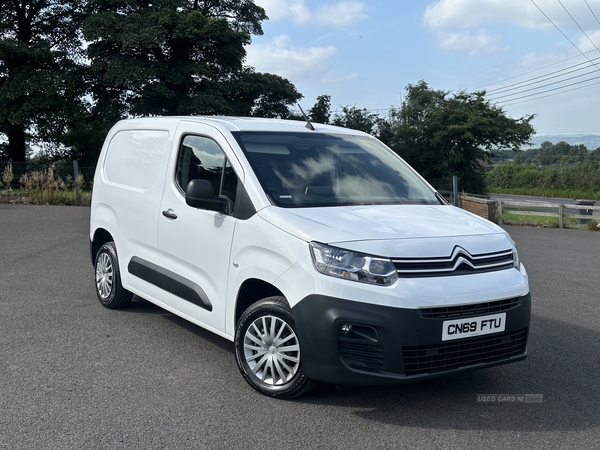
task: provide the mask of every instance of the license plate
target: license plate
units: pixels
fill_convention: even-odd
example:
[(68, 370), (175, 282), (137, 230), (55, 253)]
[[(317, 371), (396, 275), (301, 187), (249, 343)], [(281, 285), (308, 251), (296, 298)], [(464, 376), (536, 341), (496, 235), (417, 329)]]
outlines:
[(467, 318), (443, 321), (442, 341), (466, 338), (505, 331), (506, 319), (506, 312), (497, 314), (467, 319)]

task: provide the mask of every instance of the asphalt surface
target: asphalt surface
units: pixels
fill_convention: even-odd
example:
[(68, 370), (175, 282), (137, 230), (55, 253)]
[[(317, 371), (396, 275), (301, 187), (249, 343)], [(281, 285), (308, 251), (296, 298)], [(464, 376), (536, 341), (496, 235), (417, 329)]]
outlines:
[[(103, 308), (95, 297), (88, 243), (89, 208), (0, 205), (0, 448), (5, 449), (156, 449), (291, 449), (466, 448), (507, 449), (600, 448), (600, 323), (598, 288), (600, 265), (600, 233), (577, 230), (507, 227), (519, 247), (521, 258), (529, 272), (534, 306), (527, 361), (403, 386), (339, 389), (325, 384), (301, 399), (285, 401), (266, 398), (250, 388), (238, 372), (231, 344), (136, 297), (129, 309), (114, 311)], [(477, 403), (477, 394), (543, 394), (542, 403)]]

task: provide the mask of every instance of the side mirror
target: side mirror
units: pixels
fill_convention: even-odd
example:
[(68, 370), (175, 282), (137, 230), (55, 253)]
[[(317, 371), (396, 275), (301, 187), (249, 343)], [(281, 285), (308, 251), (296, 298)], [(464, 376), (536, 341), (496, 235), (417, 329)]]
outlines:
[(215, 197), (213, 186), (209, 181), (201, 179), (194, 179), (189, 182), (186, 191), (186, 204), (195, 208), (204, 209), (221, 212), (225, 212), (227, 205), (226, 201), (223, 198)]

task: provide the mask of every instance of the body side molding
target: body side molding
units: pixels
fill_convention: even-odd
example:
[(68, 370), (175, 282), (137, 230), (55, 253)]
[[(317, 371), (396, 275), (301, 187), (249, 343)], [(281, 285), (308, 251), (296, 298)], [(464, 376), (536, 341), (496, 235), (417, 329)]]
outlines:
[(195, 283), (177, 274), (145, 260), (139, 257), (133, 256), (128, 265), (128, 269), (129, 273), (150, 283), (178, 297), (195, 304), (209, 311), (212, 311), (212, 305), (203, 289)]

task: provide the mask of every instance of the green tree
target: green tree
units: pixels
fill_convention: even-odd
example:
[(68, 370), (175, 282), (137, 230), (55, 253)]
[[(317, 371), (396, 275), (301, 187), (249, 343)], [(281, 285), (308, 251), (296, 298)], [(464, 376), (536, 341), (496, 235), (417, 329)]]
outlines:
[(80, 41), (78, 32), (83, 17), (81, 4), (76, 0), (15, 0), (2, 2), (0, 10), (0, 134), (5, 137), (4, 150), (5, 156), (14, 161), (25, 161), (28, 145), (44, 142), (59, 145), (71, 119), (82, 111), (81, 97), (84, 90), (81, 67), (77, 60)]
[(321, 95), (317, 97), (315, 105), (307, 112), (309, 116), (311, 121), (318, 123), (325, 124), (330, 124), (331, 108), (331, 97), (328, 95)]
[(583, 162), (588, 154), (588, 149), (583, 145), (571, 145), (564, 141), (561, 141), (555, 144), (546, 141), (541, 144), (537, 157), (539, 164), (544, 165), (561, 165), (570, 164), (578, 162)]
[(89, 44), (88, 55), (91, 62), (92, 90), (97, 110), (114, 120), (127, 115), (165, 115), (220, 114), (275, 116), (287, 112), (287, 106), (295, 102), (301, 96), (289, 81), (275, 75), (258, 73), (243, 64), (245, 56), (244, 45), (251, 43), (251, 34), (262, 34), (261, 21), (266, 18), (265, 11), (250, 0), (159, 0), (155, 2), (120, 0), (96, 0), (93, 13), (85, 22), (84, 35)]
[(365, 132), (371, 134), (376, 134), (379, 117), (377, 114), (369, 112), (370, 111), (364, 108), (360, 109), (355, 106), (343, 106), (341, 112), (342, 113), (336, 113), (333, 118), (332, 124)]
[(406, 89), (406, 100), (400, 108), (391, 108), (384, 131), (380, 137), (394, 150), (426, 178), (439, 178), (455, 175), (459, 176), (461, 188), (469, 192), (480, 193), (485, 190), (485, 177), (479, 161), (489, 161), (494, 149), (517, 148), (527, 143), (534, 132), (534, 127), (530, 123), (534, 116), (530, 115), (517, 119), (509, 118), (501, 107), (492, 104), (486, 100), (484, 91), (470, 93), (462, 91), (454, 94), (444, 91), (431, 89), (426, 82), (422, 81), (414, 85), (409, 84)]
[(514, 158), (514, 162), (520, 164), (539, 164), (538, 158), (538, 154), (541, 149), (535, 148), (531, 148), (533, 149), (528, 149), (522, 152), (519, 152)]
[(586, 161), (600, 168), (600, 147), (599, 147), (594, 150), (590, 151), (586, 158)]

